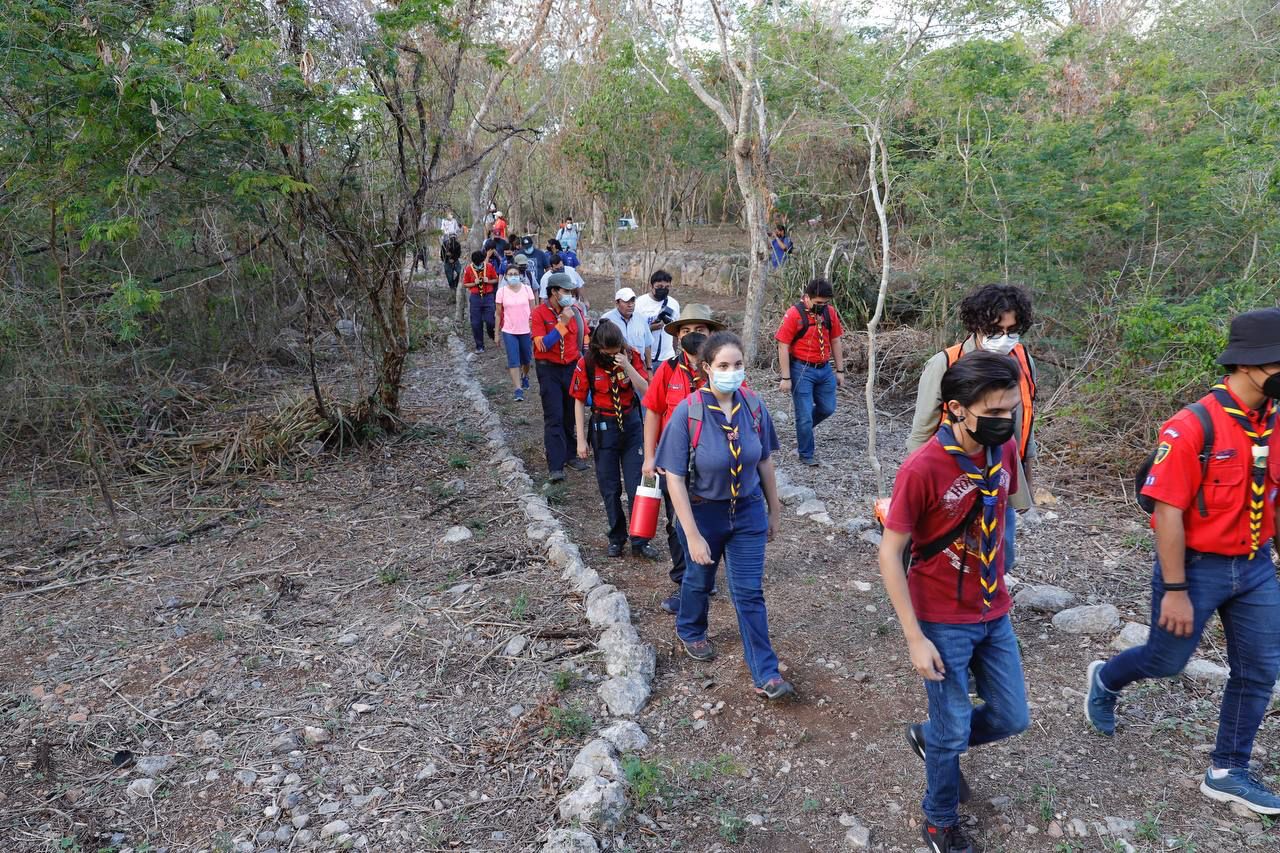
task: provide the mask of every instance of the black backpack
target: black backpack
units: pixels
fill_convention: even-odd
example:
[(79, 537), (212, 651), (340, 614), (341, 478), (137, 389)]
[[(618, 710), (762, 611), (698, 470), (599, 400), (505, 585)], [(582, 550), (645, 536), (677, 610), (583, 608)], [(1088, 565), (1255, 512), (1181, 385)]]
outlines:
[[(1197, 509), (1201, 517), (1208, 517), (1204, 496), (1204, 481), (1207, 475), (1208, 464), (1213, 454), (1215, 431), (1212, 419), (1207, 409), (1202, 403), (1197, 401), (1184, 407), (1195, 415), (1201, 426), (1203, 433), (1203, 443), (1198, 457), (1201, 465), (1201, 483), (1196, 496)], [(1149, 514), (1154, 511), (1155, 503), (1153, 499), (1142, 494), (1142, 490), (1147, 483), (1150, 472), (1156, 461), (1160, 450), (1159, 446), (1153, 450), (1135, 472), (1134, 481), (1136, 501), (1141, 508)]]
[[(793, 337), (789, 346), (794, 346), (796, 342), (803, 338), (811, 326), (811, 313), (802, 302), (794, 304), (800, 316), (800, 327)], [(828, 333), (832, 331), (831, 306), (828, 304), (823, 307), (822, 322)]]

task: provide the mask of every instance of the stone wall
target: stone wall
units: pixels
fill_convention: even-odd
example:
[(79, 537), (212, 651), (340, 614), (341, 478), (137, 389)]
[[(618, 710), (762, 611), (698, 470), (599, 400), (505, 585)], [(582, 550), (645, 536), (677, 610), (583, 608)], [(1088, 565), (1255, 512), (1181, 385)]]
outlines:
[[(740, 295), (743, 291), (748, 261), (746, 254), (720, 254), (690, 251), (618, 251), (616, 256), (622, 279), (632, 285), (636, 282), (647, 283), (650, 274), (658, 268), (670, 272), (677, 287), (692, 287), (723, 295)], [(582, 254), (580, 272), (602, 276), (614, 276), (613, 258), (606, 247), (586, 249)]]

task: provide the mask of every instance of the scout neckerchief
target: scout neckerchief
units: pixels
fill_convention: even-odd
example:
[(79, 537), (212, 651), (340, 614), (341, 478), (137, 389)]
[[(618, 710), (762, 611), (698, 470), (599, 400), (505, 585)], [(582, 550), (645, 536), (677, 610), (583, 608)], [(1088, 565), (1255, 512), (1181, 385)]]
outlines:
[[(986, 470), (985, 474), (978, 468), (956, 439), (950, 422), (941, 424), (937, 434), (937, 439), (944, 450), (953, 456), (963, 472), (977, 487), (982, 505), (981, 536), (979, 546), (979, 558), (981, 566), (980, 582), (983, 599), (983, 613), (989, 610), (997, 591), (998, 583), (996, 564), (997, 549), (1000, 541), (999, 516), (997, 509), (1002, 461), (1002, 447), (986, 448)], [(963, 562), (959, 571), (964, 572)]]
[(618, 372), (613, 369), (605, 369), (605, 373), (609, 383), (609, 392), (614, 414), (620, 431), (624, 429), (624, 416), (621, 403), (621, 378)]
[(826, 347), (825, 337), (823, 329), (823, 325), (826, 318), (825, 312), (827, 308), (824, 306), (823, 310), (814, 315), (815, 321), (813, 325), (816, 326), (819, 351), (818, 361), (821, 362), (825, 361)]
[(740, 495), (741, 477), (742, 468), (740, 434), (735, 422), (737, 414), (742, 406), (735, 397), (731, 410), (727, 412), (713, 399), (713, 404), (705, 406), (707, 410), (717, 412), (723, 417), (724, 421), (718, 424), (724, 432), (732, 460), (728, 470), (731, 476), (730, 491), (731, 495), (730, 514), (731, 520), (736, 510), (737, 501)]
[(1269, 452), (1269, 440), (1276, 423), (1276, 406), (1269, 402), (1261, 431), (1256, 430), (1248, 414), (1239, 407), (1224, 383), (1212, 387), (1212, 392), (1217, 402), (1241, 427), (1253, 443), (1249, 500), (1251, 548), (1250, 559), (1256, 554), (1260, 546), (1260, 535), (1265, 505), (1266, 475)]
[(677, 360), (677, 369), (682, 370), (687, 376), (688, 386), (690, 394), (700, 389), (701, 385), (698, 379), (698, 375), (693, 371), (689, 365), (689, 357), (687, 353), (681, 352)]
[[(561, 364), (565, 364), (565, 337), (562, 335), (559, 342), (559, 358)], [(554, 321), (559, 319), (559, 313), (554, 310), (548, 301), (547, 306), (552, 312)]]

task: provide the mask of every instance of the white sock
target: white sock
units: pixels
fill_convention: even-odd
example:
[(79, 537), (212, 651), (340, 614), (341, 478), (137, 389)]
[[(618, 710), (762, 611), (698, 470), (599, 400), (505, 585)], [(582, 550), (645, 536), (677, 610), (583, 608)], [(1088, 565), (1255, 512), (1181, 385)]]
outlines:
[(1215, 768), (1211, 768), (1210, 773), (1210, 777), (1214, 779), (1220, 779), (1224, 778), (1228, 775), (1229, 771), (1227, 770)]

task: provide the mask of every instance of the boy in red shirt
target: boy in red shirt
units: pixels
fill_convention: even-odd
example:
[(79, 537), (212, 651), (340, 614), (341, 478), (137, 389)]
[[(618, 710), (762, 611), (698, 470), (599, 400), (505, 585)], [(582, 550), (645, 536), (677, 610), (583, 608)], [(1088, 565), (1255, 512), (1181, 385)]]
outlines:
[(799, 460), (805, 465), (816, 466), (814, 428), (836, 411), (837, 388), (843, 386), (844, 377), (843, 356), (840, 339), (844, 329), (833, 305), (833, 287), (825, 279), (814, 279), (806, 286), (802, 302), (788, 309), (776, 334), (780, 375), (780, 390), (793, 398)]
[(1150, 635), (1145, 644), (1089, 666), (1085, 710), (1092, 727), (1108, 737), (1115, 732), (1115, 705), (1123, 688), (1139, 680), (1178, 676), (1194, 653), (1205, 626), (1216, 611), (1221, 617), (1230, 672), (1224, 691), (1216, 744), (1199, 790), (1214, 801), (1239, 803), (1258, 814), (1280, 815), (1280, 798), (1249, 770), (1254, 739), (1268, 707), (1280, 667), (1280, 591), (1270, 553), (1277, 528), (1277, 492), (1280, 487), (1280, 431), (1275, 430), (1280, 394), (1280, 307), (1243, 313), (1232, 321), (1228, 346), (1218, 360), (1230, 373), (1204, 397), (1166, 422), (1142, 494), (1155, 502), (1151, 520), (1156, 542)]
[(494, 266), (486, 260), (485, 252), (475, 251), (471, 255), (471, 264), (463, 271), (462, 282), (468, 291), (471, 326), (477, 355), (485, 352), (484, 339), (486, 333), (491, 340), (495, 340), (495, 296), (498, 284), (498, 274)]
[[(959, 359), (943, 376), (941, 389), (949, 416), (932, 439), (910, 454), (898, 471), (879, 554), (881, 574), (908, 643), (911, 664), (925, 680), (929, 717), (925, 723), (907, 726), (907, 743), (926, 764), (923, 835), (930, 853), (972, 853), (974, 847), (959, 825), (958, 804), (967, 799), (967, 786), (960, 771), (959, 756), (973, 746), (997, 741), (1027, 729), (1029, 714), (1019, 648), (1009, 620), (1010, 599), (1005, 584), (1003, 531), (1009, 494), (1016, 488), (1017, 472), (1013, 413), (1018, 404), (1019, 367), (1008, 356), (976, 351)], [(982, 705), (972, 706), (969, 696), (971, 668)], [(909, 545), (912, 557), (910, 576), (906, 576), (903, 555)]]
[(579, 316), (575, 309), (577, 284), (566, 275), (558, 274), (549, 278), (546, 299), (533, 310), (530, 321), (536, 374), (538, 379), (544, 426), (544, 444), (551, 483), (565, 480), (564, 468), (566, 464), (578, 471), (591, 467), (585, 461), (570, 457), (570, 444), (573, 440), (574, 406), (570, 388), (575, 367), (582, 353), (580, 345)]

